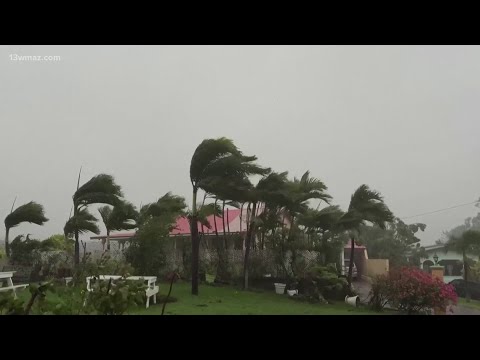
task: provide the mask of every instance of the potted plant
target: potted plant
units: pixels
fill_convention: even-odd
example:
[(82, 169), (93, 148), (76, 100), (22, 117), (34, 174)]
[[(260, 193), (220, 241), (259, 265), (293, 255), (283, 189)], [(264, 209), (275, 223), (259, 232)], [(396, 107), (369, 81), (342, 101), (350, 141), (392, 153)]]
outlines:
[(284, 294), (285, 292), (286, 284), (284, 283), (274, 283), (276, 293), (279, 294)]
[(214, 283), (215, 281), (217, 269), (217, 266), (213, 263), (207, 263), (205, 267), (205, 278), (207, 283)]
[(294, 281), (288, 285), (287, 290), (287, 294), (290, 296), (298, 295), (298, 283), (295, 281)]

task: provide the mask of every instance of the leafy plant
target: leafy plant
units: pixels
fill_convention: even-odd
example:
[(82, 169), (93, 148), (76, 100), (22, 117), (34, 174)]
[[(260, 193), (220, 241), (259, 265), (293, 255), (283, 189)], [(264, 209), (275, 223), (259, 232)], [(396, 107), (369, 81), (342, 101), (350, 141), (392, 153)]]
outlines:
[(136, 281), (132, 281), (122, 278), (118, 280), (100, 281), (93, 281), (92, 287), (93, 291), (89, 292), (87, 299), (87, 305), (92, 307), (97, 314), (104, 315), (123, 315), (131, 306), (139, 306), (145, 303), (145, 286), (142, 280)]

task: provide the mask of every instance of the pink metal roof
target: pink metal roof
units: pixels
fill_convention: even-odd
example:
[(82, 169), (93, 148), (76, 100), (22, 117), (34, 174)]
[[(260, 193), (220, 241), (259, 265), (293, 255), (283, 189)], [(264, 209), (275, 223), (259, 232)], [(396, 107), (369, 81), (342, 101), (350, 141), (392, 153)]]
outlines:
[[(246, 222), (247, 213), (246, 209), (243, 209), (241, 223), (240, 220), (240, 209), (225, 209), (224, 216), (224, 221), (221, 217), (212, 215), (207, 218), (210, 225), (210, 229), (198, 223), (199, 232), (203, 232), (206, 234), (215, 234), (215, 221), (216, 223), (217, 231), (223, 234), (223, 226), (225, 220), (225, 231), (232, 233), (245, 232), (247, 227), (247, 220)], [(190, 235), (190, 227), (189, 220), (185, 217), (178, 217), (175, 227), (170, 233), (170, 235)], [(111, 234), (109, 239), (119, 239), (132, 237), (135, 233), (133, 232), (123, 233)], [(95, 236), (89, 238), (91, 239), (101, 239), (106, 237), (106, 235), (102, 235), (100, 236)], [(262, 213), (263, 209), (260, 209), (258, 213)]]

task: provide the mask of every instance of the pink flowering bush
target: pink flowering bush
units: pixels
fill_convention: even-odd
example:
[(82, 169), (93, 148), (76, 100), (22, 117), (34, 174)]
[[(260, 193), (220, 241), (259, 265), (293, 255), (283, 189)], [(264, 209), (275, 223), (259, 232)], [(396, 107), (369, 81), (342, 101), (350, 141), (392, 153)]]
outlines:
[(390, 272), (388, 276), (378, 277), (372, 286), (372, 297), (371, 304), (374, 308), (381, 309), (387, 302), (408, 314), (428, 313), (435, 308), (444, 309), (457, 303), (457, 295), (452, 285), (445, 284), (444, 282), (417, 268), (409, 267), (404, 267)]
[(409, 267), (405, 267), (390, 272), (389, 280), (390, 284), (388, 297), (392, 303), (396, 305), (400, 311), (404, 311), (408, 314), (423, 313), (436, 308), (446, 309), (450, 305), (457, 303), (457, 295), (452, 285), (446, 284), (439, 279), (431, 277), (432, 275), (417, 268)]

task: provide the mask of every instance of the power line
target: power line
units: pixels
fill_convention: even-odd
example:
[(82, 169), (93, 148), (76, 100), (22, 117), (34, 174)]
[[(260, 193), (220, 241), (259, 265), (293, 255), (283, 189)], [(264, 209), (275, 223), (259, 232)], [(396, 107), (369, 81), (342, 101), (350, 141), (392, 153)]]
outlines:
[(415, 215), (401, 218), (402, 220), (420, 216), (427, 215), (435, 213), (452, 209), (456, 208), (473, 204), (478, 203), (479, 203), (479, 200), (472, 202), (458, 205), (446, 208), (433, 211)]

